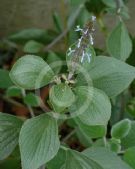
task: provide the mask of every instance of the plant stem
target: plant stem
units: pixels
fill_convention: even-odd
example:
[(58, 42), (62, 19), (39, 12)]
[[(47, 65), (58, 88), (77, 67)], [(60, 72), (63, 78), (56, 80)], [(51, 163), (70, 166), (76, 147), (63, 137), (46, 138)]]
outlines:
[[(29, 110), (31, 117), (35, 117), (34, 111), (33, 111), (32, 107), (27, 104), (26, 104)], [(22, 89), (22, 96), (25, 97), (26, 95), (26, 93), (24, 89)]]
[(22, 107), (26, 107), (24, 105), (8, 97), (4, 95), (4, 96), (0, 94), (0, 98), (4, 99), (3, 100), (16, 106)]
[(74, 135), (76, 131), (76, 129), (72, 130), (62, 141), (63, 143), (67, 141), (70, 137)]
[(117, 11), (116, 11), (120, 21), (122, 21), (122, 17), (120, 16), (121, 8), (121, 1), (119, 0), (115, 0), (117, 9)]
[[(30, 114), (32, 118), (35, 117), (34, 111), (33, 111), (32, 107), (27, 104), (26, 104), (29, 110)], [(26, 92), (23, 88), (22, 90), (22, 96), (25, 97), (26, 96)], [(44, 165), (40, 167), (38, 168), (40, 169), (45, 169), (45, 165)]]

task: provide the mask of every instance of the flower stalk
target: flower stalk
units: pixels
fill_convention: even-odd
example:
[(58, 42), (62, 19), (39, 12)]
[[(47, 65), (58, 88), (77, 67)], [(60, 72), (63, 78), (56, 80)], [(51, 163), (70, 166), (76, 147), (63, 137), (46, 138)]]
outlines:
[(86, 24), (83, 29), (78, 25), (75, 30), (75, 31), (80, 32), (81, 32), (81, 37), (80, 37), (75, 45), (75, 48), (73, 49), (70, 47), (67, 53), (67, 56), (72, 58), (71, 59), (71, 64), (69, 70), (69, 75), (68, 79), (71, 79), (74, 74), (75, 70), (76, 72), (77, 66), (81, 61), (82, 64), (85, 58), (87, 59), (89, 63), (91, 62), (91, 58), (92, 54), (87, 52), (87, 47), (88, 49), (89, 45), (93, 45), (94, 43), (93, 37), (93, 33), (95, 29), (94, 28), (94, 22), (96, 19), (96, 17), (94, 16), (92, 16), (92, 19), (86, 23)]

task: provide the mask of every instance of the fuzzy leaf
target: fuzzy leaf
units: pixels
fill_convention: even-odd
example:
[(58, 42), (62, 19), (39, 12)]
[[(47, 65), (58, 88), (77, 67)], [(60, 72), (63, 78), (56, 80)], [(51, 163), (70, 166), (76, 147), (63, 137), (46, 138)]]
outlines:
[(12, 86), (8, 88), (6, 92), (6, 95), (9, 97), (15, 97), (23, 95), (22, 94), (21, 88), (20, 88), (16, 86)]
[(131, 147), (135, 146), (135, 122), (133, 121), (131, 125), (131, 129), (126, 137), (124, 137), (121, 141), (122, 146), (126, 149), (130, 147)]
[(54, 76), (54, 74), (52, 70), (46, 62), (41, 58), (37, 56), (31, 55), (27, 55), (17, 60), (17, 61), (12, 68), (10, 74), (10, 76), (12, 80), (16, 85), (25, 89), (36, 89), (42, 87), (46, 85), (51, 81)]
[(8, 39), (19, 44), (24, 44), (29, 41), (32, 40), (34, 40), (38, 42), (44, 43), (46, 44), (50, 42), (57, 36), (54, 32), (50, 32), (47, 30), (35, 28), (28, 28), (30, 29), (25, 29), (17, 32), (9, 36)]
[(57, 153), (59, 149), (60, 144), (58, 136), (58, 129), (56, 120), (49, 116), (50, 115), (43, 114), (41, 115), (26, 121), (23, 126), (20, 133), (19, 143), (20, 147), (21, 156), (22, 164), (22, 168), (25, 169), (37, 169), (44, 164), (52, 159)]
[(131, 128), (131, 121), (127, 119), (125, 119), (115, 124), (112, 128), (111, 133), (112, 137), (119, 139), (123, 138), (127, 136)]
[(99, 147), (101, 148), (89, 148), (84, 151), (83, 154), (87, 156), (87, 157), (92, 159), (93, 160), (101, 166), (104, 168), (102, 169), (131, 169), (131, 167), (127, 165), (124, 161), (120, 160), (122, 159), (115, 154), (117, 153), (114, 153), (108, 150), (108, 149), (103, 148)]
[[(101, 56), (97, 56), (99, 57), (96, 57), (93, 63), (89, 69), (88, 68), (88, 72), (90, 75), (90, 79), (86, 79), (90, 81), (92, 80), (93, 82), (93, 86), (102, 90), (110, 97), (114, 97), (116, 96), (126, 89), (134, 79), (135, 77), (135, 68), (121, 61), (111, 57)], [(85, 81), (82, 74), (78, 75), (78, 85), (87, 85), (86, 80)]]
[(135, 147), (133, 147), (128, 149), (127, 149), (124, 155), (124, 159), (126, 163), (127, 162), (133, 169), (135, 169)]
[(50, 169), (60, 169), (63, 164), (65, 163), (66, 157), (66, 151), (62, 149), (60, 149), (56, 156), (50, 161), (47, 163), (47, 168)]
[(7, 70), (1, 69), (0, 70), (0, 88), (5, 89), (13, 85), (12, 81), (10, 80), (9, 73)]
[(128, 32), (125, 26), (121, 21), (117, 26), (112, 32), (109, 37), (107, 41), (107, 45), (108, 51), (110, 54), (112, 56), (118, 59), (125, 61), (129, 56), (132, 50), (132, 42), (128, 34)]
[(75, 93), (77, 98), (75, 103), (69, 108), (70, 111), (72, 116), (76, 116), (76, 119), (78, 119), (83, 123), (86, 125), (93, 125), (91, 126), (100, 125), (105, 125), (107, 124), (109, 119), (110, 119), (111, 113), (111, 105), (109, 100), (106, 94), (100, 90), (92, 87), (82, 86), (75, 88)]
[(31, 53), (32, 54), (40, 52), (43, 47), (43, 44), (40, 43), (33, 40), (31, 40), (27, 42), (24, 47), (23, 51), (26, 53)]
[(31, 93), (27, 94), (24, 98), (24, 103), (34, 107), (38, 107), (39, 106), (41, 102), (40, 103), (40, 98), (36, 95), (34, 93)]
[(99, 164), (94, 161), (96, 160), (92, 160), (84, 155), (76, 151), (70, 150), (67, 151), (67, 156), (66, 161), (62, 168), (63, 169), (103, 169)]
[(54, 85), (51, 89), (49, 94), (50, 98), (49, 96), (52, 105), (53, 105), (54, 110), (57, 112), (57, 111), (60, 112), (64, 110), (66, 108), (70, 106), (71, 106), (71, 104), (75, 101), (75, 97), (74, 94), (71, 89), (67, 84), (61, 83), (62, 84)]
[(22, 120), (14, 116), (8, 114), (0, 113), (0, 160), (2, 160), (8, 157), (13, 151), (17, 145), (18, 143), (19, 133), (23, 122), (22, 121)]
[(105, 136), (106, 132), (106, 127), (104, 126), (97, 125), (95, 126), (87, 125), (78, 119), (77, 118), (76, 122), (78, 125), (81, 132), (84, 133), (87, 137), (92, 138), (99, 138)]

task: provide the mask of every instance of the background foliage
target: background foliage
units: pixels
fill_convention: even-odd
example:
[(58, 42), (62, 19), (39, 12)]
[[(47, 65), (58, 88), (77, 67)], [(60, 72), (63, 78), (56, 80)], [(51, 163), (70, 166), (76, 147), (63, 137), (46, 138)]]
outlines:
[[(0, 96), (2, 100), (0, 108), (3, 113), (0, 113), (0, 167), (3, 169), (15, 168), (32, 169), (44, 168), (51, 169), (115, 169), (135, 169), (134, 159), (135, 151), (135, 136), (134, 132), (135, 124), (134, 120), (135, 114), (135, 67), (134, 50), (135, 45), (134, 37), (128, 33), (125, 22), (130, 16), (126, 5), (127, 1), (121, 0), (70, 0), (68, 3), (68, 11), (64, 18), (60, 17), (59, 13), (55, 12), (52, 15), (54, 25), (54, 29), (48, 30), (40, 29), (36, 28), (26, 29), (10, 35), (0, 41), (1, 66), (0, 73)], [(106, 40), (106, 47), (102, 49), (95, 45), (87, 44), (86, 53), (91, 56), (91, 62), (85, 57), (82, 63), (82, 55), (68, 54), (70, 47), (77, 51), (84, 49), (82, 46), (76, 48), (76, 43), (80, 37), (80, 34), (74, 30), (76, 25), (80, 25), (81, 28), (85, 28), (85, 24), (89, 21), (92, 21), (92, 16), (96, 16), (96, 23)], [(117, 20), (111, 31), (104, 22), (105, 15), (111, 15)], [(85, 79), (84, 72), (81, 71), (80, 66), (84, 69), (89, 78)], [(53, 63), (59, 63), (57, 67), (53, 66)], [(80, 109), (84, 104), (83, 111)], [(96, 36), (96, 29), (93, 34)]]

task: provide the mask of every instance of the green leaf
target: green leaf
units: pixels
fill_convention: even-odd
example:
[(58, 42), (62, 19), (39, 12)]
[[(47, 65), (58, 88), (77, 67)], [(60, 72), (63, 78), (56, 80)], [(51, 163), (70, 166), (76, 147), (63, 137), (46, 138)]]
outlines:
[[(87, 10), (85, 9), (87, 8), (83, 8), (80, 13), (78, 18), (77, 19), (76, 23), (78, 26), (79, 24), (82, 29), (86, 23), (87, 23), (91, 16)], [(72, 32), (73, 30), (76, 34), (77, 36), (81, 36), (77, 33), (79, 32), (75, 32), (72, 28)], [(75, 43), (76, 38), (74, 41)], [(70, 44), (72, 44), (71, 42)], [(72, 37), (71, 36), (71, 38), (72, 38)], [(77, 39), (78, 39), (78, 38), (77, 37)]]
[[(118, 3), (113, 0), (102, 0), (103, 3), (109, 7), (114, 8), (115, 8), (115, 11), (116, 11), (117, 4)], [(124, 5), (124, 4), (123, 0), (119, 0), (120, 6), (123, 7)], [(117, 12), (115, 12), (115, 13), (116, 13)]]
[[(123, 91), (128, 87), (135, 77), (135, 68), (121, 61), (114, 58), (102, 56), (97, 56), (99, 57), (96, 57), (93, 63), (89, 69), (88, 70), (88, 71), (93, 82), (93, 86), (102, 90), (106, 92), (106, 94), (110, 97), (114, 97), (121, 93)], [(82, 75), (78, 75), (81, 77), (78, 77), (79, 81), (77, 82), (81, 83), (78, 85), (86, 84)]]
[(71, 150), (67, 150), (67, 156), (66, 161), (62, 168), (63, 169), (103, 169), (100, 165), (95, 162), (95, 160), (93, 160), (88, 157), (87, 157), (79, 152)]
[(6, 92), (6, 95), (9, 97), (15, 97), (23, 95), (22, 94), (21, 88), (20, 88), (16, 86), (12, 86), (8, 88)]
[(0, 160), (2, 160), (8, 157), (13, 151), (17, 145), (18, 143), (19, 134), (23, 121), (18, 118), (14, 116), (2, 113), (0, 113)]
[(20, 159), (18, 158), (11, 158), (13, 157), (9, 158), (1, 162), (0, 163), (0, 168), (3, 169), (20, 169), (21, 168)]
[(8, 37), (8, 39), (12, 41), (20, 44), (24, 44), (29, 41), (32, 40), (33, 40), (43, 43), (47, 44), (48, 43), (52, 41), (56, 36), (57, 35), (53, 32), (50, 32), (46, 30), (35, 28), (28, 28), (30, 29), (25, 29), (13, 34)]
[[(117, 15), (117, 11), (116, 2), (112, 0), (111, 0), (112, 2), (107, 1), (109, 0), (103, 0), (106, 1), (106, 5), (111, 7), (107, 8), (106, 7), (106, 12), (112, 15), (116, 15), (115, 16)], [(119, 16), (123, 17), (121, 18), (123, 19), (127, 19), (125, 20), (130, 19), (129, 11), (127, 6), (125, 5), (123, 5), (125, 4), (121, 1), (123, 4), (121, 4), (121, 10), (119, 12)]]
[(102, 91), (98, 89), (91, 87), (84, 86), (80, 86), (75, 89), (76, 99), (75, 103), (69, 108), (70, 111), (72, 116), (77, 116), (76, 119), (78, 119), (83, 123), (86, 125), (92, 125), (90, 126), (101, 125), (105, 125), (107, 124), (109, 119), (110, 119), (111, 113), (111, 105), (109, 100), (106, 94)]
[(10, 76), (12, 80), (17, 86), (27, 89), (36, 89), (42, 87), (46, 85), (51, 81), (54, 76), (54, 74), (52, 70), (46, 62), (41, 58), (37, 56), (31, 55), (27, 55), (17, 60), (17, 61), (12, 68), (10, 74)]
[(62, 32), (63, 28), (63, 26), (61, 18), (57, 12), (54, 12), (53, 14), (53, 18), (54, 26), (55, 26), (57, 31), (60, 33)]
[(112, 140), (111, 138), (108, 142), (108, 146), (110, 150), (114, 152), (119, 153), (121, 149), (120, 140), (112, 138)]
[(21, 130), (20, 135), (19, 142), (21, 155), (22, 163), (22, 168), (25, 169), (37, 169), (44, 164), (51, 160), (57, 153), (59, 149), (60, 145), (59, 139), (58, 136), (58, 128), (56, 120), (46, 114), (43, 114), (41, 115), (26, 121), (23, 126)]
[(39, 106), (41, 102), (40, 98), (33, 93), (31, 93), (27, 94), (24, 98), (24, 103), (34, 107), (38, 107)]
[(127, 59), (127, 63), (130, 65), (135, 66), (135, 57), (134, 59), (135, 53), (135, 38), (132, 38), (133, 49), (131, 54), (129, 58)]
[(97, 16), (97, 17), (101, 15), (100, 14), (104, 11), (105, 7), (105, 4), (101, 1), (103, 0), (87, 0), (86, 4), (85, 2), (86, 9), (91, 13), (95, 13), (93, 14)]
[(66, 108), (72, 105), (75, 100), (75, 98), (74, 94), (71, 89), (67, 84), (61, 83), (62, 84), (54, 85), (51, 89), (49, 95), (49, 96), (51, 103), (52, 104), (55, 111), (61, 112)]
[(99, 138), (101, 139), (97, 139), (93, 144), (92, 147), (104, 147), (105, 146), (104, 139), (105, 138)]
[(122, 120), (114, 125), (111, 130), (111, 136), (115, 138), (120, 139), (126, 137), (131, 129), (131, 121), (129, 119), (125, 119), (123, 120)]
[(135, 146), (135, 123), (133, 120), (132, 124), (131, 129), (126, 137), (124, 137), (121, 141), (122, 146), (126, 149), (127, 148)]
[(77, 129), (76, 127), (76, 134), (80, 142), (84, 147), (88, 147), (92, 146), (92, 142), (93, 143), (91, 138), (88, 136), (78, 127)]
[(133, 169), (135, 169), (135, 147), (131, 147), (133, 148), (129, 148), (128, 151), (127, 149), (124, 155), (124, 159), (126, 163), (127, 162)]
[(49, 52), (48, 56), (47, 57), (46, 61), (52, 69), (56, 75), (57, 74), (59, 73), (61, 69), (63, 64), (62, 60), (58, 55), (53, 52)]
[(85, 155), (89, 158), (90, 158), (100, 165), (100, 167), (101, 165), (103, 169), (131, 169), (131, 167), (130, 167), (115, 154), (117, 153), (114, 153), (105, 148), (90, 148), (86, 149), (83, 153)]
[(50, 169), (60, 169), (65, 162), (66, 158), (66, 151), (62, 149), (59, 149), (59, 150), (56, 156), (50, 161), (46, 164), (47, 168)]
[(75, 6), (83, 3), (87, 0), (70, 0), (70, 1), (71, 6)]
[(24, 47), (23, 51), (26, 53), (31, 53), (32, 54), (40, 52), (43, 47), (43, 44), (40, 43), (33, 40), (31, 40), (27, 42)]
[(127, 30), (124, 24), (125, 23), (120, 22), (116, 27), (111, 33), (109, 37), (108, 36), (107, 45), (108, 51), (110, 55), (118, 59), (125, 61), (129, 56), (132, 50), (132, 42), (130, 38)]
[(99, 138), (105, 136), (106, 132), (106, 127), (104, 126), (98, 126), (100, 125), (95, 126), (87, 125), (78, 119), (76, 121), (77, 125), (78, 124), (80, 131), (88, 137), (91, 138)]
[(103, 3), (109, 7), (115, 8), (116, 6), (116, 2), (113, 0), (102, 0)]
[(9, 73), (7, 70), (1, 69), (0, 70), (0, 87), (1, 89), (5, 89), (13, 85), (12, 81), (10, 80)]

